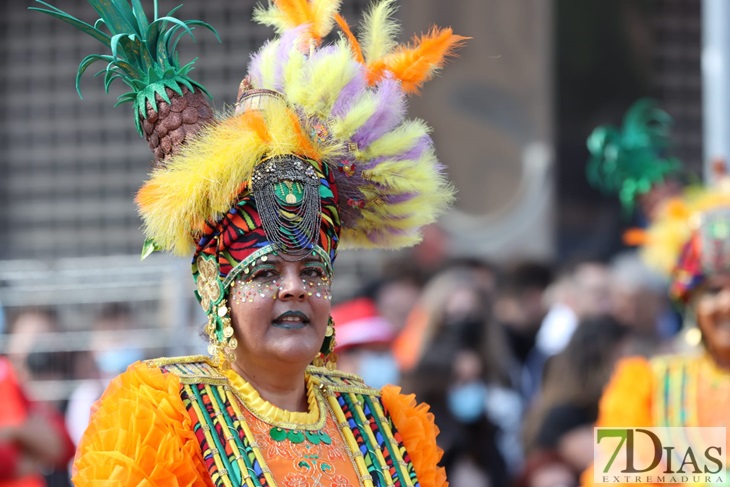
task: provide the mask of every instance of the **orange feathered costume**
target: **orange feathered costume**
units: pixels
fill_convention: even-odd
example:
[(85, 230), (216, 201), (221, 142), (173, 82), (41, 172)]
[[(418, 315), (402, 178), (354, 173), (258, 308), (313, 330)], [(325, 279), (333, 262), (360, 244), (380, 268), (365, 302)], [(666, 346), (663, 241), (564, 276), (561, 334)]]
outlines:
[[(351, 375), (312, 367), (307, 375), (309, 412), (293, 413), (282, 410), (263, 400), (251, 386), (233, 372), (217, 370), (203, 356), (135, 363), (112, 382), (93, 410), (91, 423), (77, 451), (73, 481), (79, 487), (90, 485), (157, 486), (194, 486), (235, 485), (231, 469), (221, 474), (226, 461), (223, 452), (229, 452), (225, 439), (253, 437), (255, 453), (250, 458), (259, 462), (263, 473), (258, 480), (252, 469), (242, 485), (316, 486), (324, 478), (337, 487), (391, 485), (398, 478), (403, 486), (419, 484), (423, 487), (448, 487), (444, 469), (437, 466), (442, 454), (435, 441), (438, 430), (427, 405), (416, 405), (414, 395), (402, 395), (396, 386), (387, 386), (380, 392), (368, 388)], [(323, 431), (331, 438), (331, 444), (285, 441), (278, 443), (267, 437), (268, 430), (281, 425)], [(231, 404), (220, 409), (207, 409), (215, 427), (206, 429), (203, 408), (186, 394), (185, 390), (195, 390), (201, 384), (226, 393)], [(206, 448), (201, 438), (221, 442), (217, 449)], [(230, 463), (247, 464), (242, 457)], [(362, 469), (372, 473), (362, 476)], [(201, 428), (206, 430), (205, 436), (200, 435)]]

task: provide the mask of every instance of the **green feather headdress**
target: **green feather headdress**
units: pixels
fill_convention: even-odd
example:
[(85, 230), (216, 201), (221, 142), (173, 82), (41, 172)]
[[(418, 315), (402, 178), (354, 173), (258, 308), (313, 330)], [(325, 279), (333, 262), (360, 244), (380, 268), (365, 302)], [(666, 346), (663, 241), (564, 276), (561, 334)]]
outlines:
[(630, 107), (626, 114), (621, 128), (605, 125), (595, 128), (587, 140), (587, 145), (591, 155), (587, 168), (587, 178), (592, 185), (607, 193), (616, 193), (626, 211), (630, 212), (633, 208), (637, 197), (647, 192), (656, 184), (665, 180), (668, 176), (679, 173), (683, 167), (680, 160), (666, 155), (669, 149), (672, 120), (668, 113), (658, 108), (653, 100), (641, 99)]

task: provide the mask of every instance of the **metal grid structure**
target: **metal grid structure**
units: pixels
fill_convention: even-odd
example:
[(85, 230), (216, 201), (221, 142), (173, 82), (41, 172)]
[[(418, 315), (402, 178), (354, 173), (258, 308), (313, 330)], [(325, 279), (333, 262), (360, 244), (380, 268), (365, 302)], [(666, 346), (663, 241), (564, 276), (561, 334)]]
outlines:
[[(3, 38), (0, 49), (0, 111), (2, 115), (0, 201), (3, 206), (0, 218), (0, 259), (52, 258), (95, 255), (136, 254), (141, 247), (140, 223), (133, 202), (133, 195), (146, 176), (151, 155), (144, 141), (135, 131), (130, 104), (114, 108), (114, 96), (127, 91), (120, 82), (112, 86), (110, 95), (104, 94), (102, 80), (91, 78), (95, 68), (89, 70), (81, 81), (84, 99), (80, 101), (73, 90), (77, 65), (87, 54), (105, 51), (96, 40), (49, 16), (26, 10), (31, 2), (1, 2), (0, 9), (0, 28)], [(217, 29), (223, 42), (219, 44), (210, 32), (198, 29), (196, 44), (187, 38), (181, 47), (183, 61), (198, 57), (193, 77), (207, 87), (213, 97), (215, 108), (221, 110), (233, 102), (251, 52), (272, 35), (272, 30), (249, 21), (255, 1), (232, 2), (189, 2), (178, 11), (182, 17), (203, 19)], [(97, 18), (85, 0), (66, 0), (58, 3), (69, 13), (92, 23)], [(160, 12), (166, 12), (180, 2), (160, 0)], [(362, 6), (365, 1), (348, 1), (346, 13)]]
[(693, 173), (701, 175), (703, 168), (702, 80), (701, 64), (702, 34), (701, 2), (681, 0), (656, 0), (655, 10), (651, 18), (654, 39), (652, 75), (652, 91), (660, 102), (660, 106), (674, 117), (673, 140), (675, 153)]
[[(143, 239), (133, 197), (148, 173), (152, 156), (144, 140), (136, 133), (130, 104), (114, 108), (115, 97), (127, 90), (121, 83), (111, 86), (110, 94), (104, 94), (102, 79), (93, 79), (94, 67), (81, 78), (82, 101), (73, 90), (78, 63), (89, 53), (103, 53), (105, 48), (94, 39), (49, 16), (27, 10), (32, 1), (0, 2), (0, 109), (3, 129), (0, 133), (0, 302), (9, 317), (27, 307), (45, 306), (57, 310), (63, 330), (46, 341), (45, 350), (86, 351), (94, 317), (105, 303), (127, 302), (139, 327), (139, 340), (157, 353), (182, 354), (205, 350), (198, 334), (205, 319), (192, 294), (193, 285), (188, 261), (158, 254), (141, 263), (138, 258)], [(233, 101), (251, 53), (273, 34), (271, 29), (250, 22), (254, 0), (218, 2), (188, 2), (177, 12), (184, 19), (202, 19), (217, 29), (222, 41), (221, 45), (208, 30), (196, 30), (196, 43), (188, 38), (181, 43), (182, 62), (198, 57), (193, 76), (211, 92), (215, 110), (225, 110)], [(358, 277), (376, 272), (377, 252), (361, 252), (338, 261), (339, 295), (346, 296), (356, 285)], [(85, 0), (50, 0), (67, 12), (92, 24), (97, 17)], [(27, 384), (37, 397), (56, 400), (66, 398), (74, 383), (57, 384)], [(347, 1), (342, 12), (351, 18), (367, 4), (364, 0)], [(166, 12), (180, 3), (176, 0), (158, 0), (160, 12)], [(0, 354), (6, 351), (8, 340), (0, 334)]]

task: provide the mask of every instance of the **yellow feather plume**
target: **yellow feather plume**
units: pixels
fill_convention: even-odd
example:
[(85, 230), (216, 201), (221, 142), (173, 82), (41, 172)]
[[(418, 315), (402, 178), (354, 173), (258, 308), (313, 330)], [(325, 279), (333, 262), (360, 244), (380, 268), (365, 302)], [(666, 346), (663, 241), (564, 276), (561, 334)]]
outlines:
[(642, 257), (646, 263), (655, 269), (669, 275), (674, 267), (684, 246), (698, 226), (702, 214), (713, 209), (721, 207), (730, 207), (730, 192), (722, 188), (707, 189), (699, 187), (689, 187), (682, 196), (668, 201), (662, 206), (656, 219), (646, 231), (646, 241), (641, 250)]
[[(358, 223), (356, 232), (344, 227), (342, 237), (342, 248), (362, 248), (373, 247), (373, 242), (388, 241), (388, 248), (397, 248), (414, 245), (420, 241), (420, 228), (431, 223), (450, 206), (454, 198), (454, 189), (436, 169), (438, 163), (434, 150), (428, 150), (415, 160), (393, 160), (380, 163), (375, 170), (363, 171), (363, 177), (380, 185), (363, 187), (363, 197), (371, 202), (362, 210), (362, 218)], [(411, 198), (401, 202), (377, 203), (390, 195), (401, 195), (405, 193), (413, 193)]]
[(289, 85), (297, 98), (290, 97), (290, 100), (304, 107), (309, 111), (308, 115), (317, 115), (323, 118), (327, 118), (341, 91), (357, 73), (355, 64), (351, 62), (351, 52), (345, 42), (339, 42), (334, 46), (333, 51), (330, 55), (312, 59), (307, 65), (307, 71), (295, 79), (303, 86)]
[(261, 49), (258, 55), (260, 58), (260, 73), (261, 79), (256, 81), (263, 86), (273, 86), (275, 83), (277, 66), (279, 62), (277, 58), (277, 51), (278, 43), (274, 42), (267, 42)]
[(395, 4), (395, 0), (385, 0), (372, 6), (370, 10), (366, 13), (361, 23), (360, 44), (365, 62), (369, 64), (382, 58), (392, 51), (396, 47), (398, 35), (401, 29), (398, 23), (393, 17), (397, 9)]
[(279, 34), (302, 25), (308, 25), (308, 35), (317, 44), (330, 33), (334, 25), (334, 16), (339, 11), (341, 0), (274, 0), (269, 2), (268, 9), (257, 5), (254, 10), (253, 19), (259, 23), (273, 27)]
[(332, 130), (335, 135), (344, 139), (349, 139), (374, 113), (378, 106), (378, 101), (376, 96), (373, 92), (368, 92), (362, 96), (349, 112), (341, 119), (333, 121), (331, 125)]
[(362, 154), (362, 159), (374, 159), (378, 157), (388, 157), (408, 151), (423, 137), (429, 134), (431, 131), (430, 127), (422, 120), (418, 119), (408, 120), (392, 131), (384, 135), (372, 143)]
[(208, 126), (162, 169), (156, 169), (139, 191), (136, 200), (144, 223), (145, 233), (159, 245), (177, 255), (189, 255), (206, 221), (214, 221), (229, 210), (242, 188), (242, 184), (248, 182), (255, 166), (264, 155), (280, 155), (294, 153), (317, 159), (321, 157), (323, 148), (315, 144), (304, 134), (297, 118), (285, 104), (272, 102), (264, 112), (247, 112), (241, 115), (230, 117), (217, 124)]

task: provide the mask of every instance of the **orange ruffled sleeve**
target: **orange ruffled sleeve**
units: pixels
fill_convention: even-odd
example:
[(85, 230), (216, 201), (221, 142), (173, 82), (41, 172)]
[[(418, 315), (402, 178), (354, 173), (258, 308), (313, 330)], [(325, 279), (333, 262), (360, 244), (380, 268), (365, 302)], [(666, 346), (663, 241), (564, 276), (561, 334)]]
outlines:
[(130, 366), (127, 371), (113, 380), (99, 401), (93, 406), (90, 423), (78, 447), (73, 468), (74, 473), (73, 482), (76, 487), (109, 485), (114, 486), (212, 486), (193, 432), (191, 420), (179, 394), (180, 384), (178, 377), (171, 374), (164, 374), (158, 369), (138, 362)]
[[(605, 389), (599, 404), (599, 413), (596, 427), (607, 427), (611, 426), (622, 427), (653, 427), (652, 410), (653, 378), (651, 363), (643, 357), (630, 357), (619, 361), (612, 377)], [(581, 476), (581, 487), (593, 486), (593, 467), (591, 466)]]
[(401, 388), (393, 385), (387, 385), (382, 388), (381, 393), (382, 402), (401, 436), (403, 443), (410, 457), (421, 487), (448, 487), (445, 468), (437, 466), (443, 454), (443, 450), (437, 446), (436, 440), (439, 430), (434, 421), (434, 415), (429, 412), (430, 406), (424, 403), (416, 404), (415, 394), (405, 395), (400, 393)]

